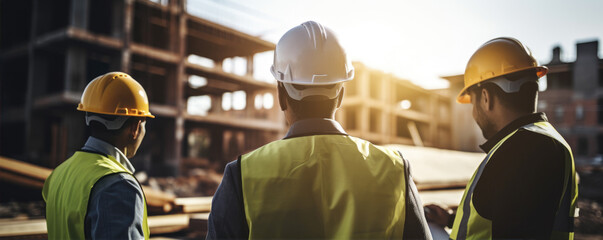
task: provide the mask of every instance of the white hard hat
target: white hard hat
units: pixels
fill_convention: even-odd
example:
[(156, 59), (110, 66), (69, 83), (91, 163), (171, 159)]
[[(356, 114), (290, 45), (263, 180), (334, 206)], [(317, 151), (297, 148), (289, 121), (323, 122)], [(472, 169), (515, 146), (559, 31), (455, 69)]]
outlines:
[[(282, 82), (290, 97), (296, 100), (300, 100), (308, 96), (325, 96), (330, 99), (337, 97), (345, 81), (353, 80), (354, 74), (354, 69), (351, 63), (347, 58), (346, 52), (340, 44), (335, 35), (331, 30), (314, 21), (309, 21), (293, 28), (283, 35), (276, 46), (273, 64), (271, 68), (271, 72), (277, 81)], [(292, 84), (308, 86), (309, 88), (297, 89)], [(318, 87), (321, 85), (335, 85), (329, 88), (323, 87)]]

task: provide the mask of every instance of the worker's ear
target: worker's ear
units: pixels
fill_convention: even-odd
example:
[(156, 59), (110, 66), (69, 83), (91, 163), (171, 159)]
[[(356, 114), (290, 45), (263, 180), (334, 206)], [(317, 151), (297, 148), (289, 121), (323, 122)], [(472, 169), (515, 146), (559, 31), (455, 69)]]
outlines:
[(344, 95), (345, 89), (343, 86), (339, 93), (337, 101), (336, 106), (337, 109), (341, 107), (342, 101)]
[(493, 109), (493, 98), (492, 100), (493, 95), (491, 95), (489, 91), (485, 88), (482, 88), (480, 92), (477, 94), (481, 94), (481, 98), (479, 103), (477, 104), (481, 104), (482, 109), (489, 111), (492, 111)]
[(129, 137), (135, 140), (140, 136), (140, 132), (142, 131), (142, 120), (138, 119), (139, 120), (135, 120), (130, 126), (129, 131)]
[(285, 111), (287, 108), (287, 102), (286, 104), (287, 98), (286, 91), (283, 85), (279, 81), (278, 85), (277, 89), (278, 89), (277, 93), (280, 107), (282, 111)]

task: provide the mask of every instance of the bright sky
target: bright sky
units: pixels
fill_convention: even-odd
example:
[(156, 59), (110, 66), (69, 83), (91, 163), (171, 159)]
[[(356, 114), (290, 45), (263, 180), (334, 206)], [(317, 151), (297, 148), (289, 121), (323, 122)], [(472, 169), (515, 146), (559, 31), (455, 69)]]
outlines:
[[(427, 88), (440, 88), (449, 86), (439, 76), (462, 74), (469, 58), (478, 47), (489, 39), (502, 36), (515, 37), (528, 46), (539, 61), (545, 64), (550, 61), (553, 47), (558, 45), (562, 47), (562, 60), (571, 61), (575, 59), (575, 43), (603, 39), (603, 1), (589, 0), (564, 1), (558, 0), (522, 0), (488, 1), (469, 0), (457, 1), (435, 0), (391, 1), (379, 0), (365, 1), (343, 0), (334, 1), (320, 0), (188, 0), (188, 9), (190, 13), (276, 43), (287, 30), (308, 20), (319, 22), (335, 31), (353, 61), (360, 61), (373, 68), (392, 73)], [(270, 78), (269, 69), (272, 59), (272, 52), (256, 57), (256, 76)], [(603, 46), (599, 46), (599, 57), (603, 56)]]

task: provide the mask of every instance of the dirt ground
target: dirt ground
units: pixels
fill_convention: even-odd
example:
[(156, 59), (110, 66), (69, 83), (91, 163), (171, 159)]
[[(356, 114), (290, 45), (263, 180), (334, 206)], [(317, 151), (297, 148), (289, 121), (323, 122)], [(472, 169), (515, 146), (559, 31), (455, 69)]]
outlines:
[(579, 212), (579, 216), (575, 223), (576, 238), (580, 237), (582, 239), (603, 239), (603, 171), (599, 170), (594, 170), (589, 172), (583, 172), (579, 173), (580, 177), (580, 188), (578, 204)]

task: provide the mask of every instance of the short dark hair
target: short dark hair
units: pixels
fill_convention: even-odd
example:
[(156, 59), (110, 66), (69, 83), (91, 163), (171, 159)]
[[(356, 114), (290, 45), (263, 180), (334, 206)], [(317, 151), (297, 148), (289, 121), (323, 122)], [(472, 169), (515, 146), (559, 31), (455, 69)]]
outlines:
[[(301, 100), (296, 100), (290, 97), (282, 84), (279, 84), (280, 91), (285, 93), (288, 104), (296, 115), (301, 118), (330, 118), (337, 107), (337, 100), (339, 96), (333, 99), (329, 99), (325, 97), (321, 96), (310, 96), (306, 97)], [(310, 87), (307, 86), (292, 84), (297, 90), (302, 90)], [(331, 88), (335, 87), (335, 83), (330, 85), (319, 86), (317, 87)]]
[[(499, 101), (505, 107), (519, 113), (532, 113), (536, 111), (536, 104), (538, 93), (538, 85), (536, 81), (531, 81), (523, 84), (518, 92), (512, 93), (506, 93), (497, 85), (493, 83), (486, 83), (479, 86), (472, 87), (470, 91), (473, 91), (477, 101), (481, 101), (481, 90), (485, 89)], [(537, 80), (538, 78), (535, 71), (529, 70), (505, 75), (506, 78), (512, 81), (526, 76), (533, 77)]]

